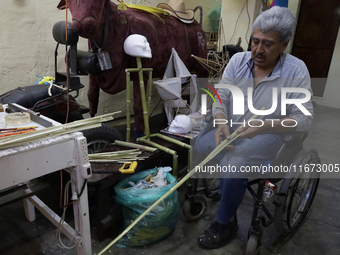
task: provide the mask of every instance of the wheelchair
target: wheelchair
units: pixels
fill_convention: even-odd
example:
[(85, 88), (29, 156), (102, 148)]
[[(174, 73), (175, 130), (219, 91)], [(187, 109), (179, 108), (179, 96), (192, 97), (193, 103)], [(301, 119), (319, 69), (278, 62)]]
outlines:
[[(246, 249), (246, 255), (252, 255), (258, 254), (261, 241), (262, 228), (267, 227), (273, 223), (277, 231), (283, 235), (289, 235), (299, 228), (307, 215), (311, 207), (318, 188), (320, 173), (314, 171), (310, 171), (309, 164), (321, 164), (320, 159), (316, 150), (308, 147), (304, 147), (303, 143), (309, 133), (306, 132), (298, 132), (285, 135), (283, 139), (283, 144), (272, 162), (267, 162), (263, 165), (271, 165), (273, 168), (283, 166), (288, 167), (289, 171), (279, 178), (266, 178), (256, 179), (248, 181), (247, 188), (254, 199), (254, 208), (252, 216), (251, 225), (248, 232), (248, 239)], [(186, 200), (182, 209), (183, 214), (186, 219), (190, 221), (197, 220), (203, 216), (207, 208), (207, 204), (206, 199), (202, 196), (196, 196), (197, 192), (204, 191), (206, 197), (214, 199), (218, 199), (219, 182), (218, 178), (213, 179), (203, 179), (203, 188), (198, 188), (197, 183), (199, 179), (194, 179), (187, 187)], [(267, 191), (266, 186), (267, 181), (279, 188), (273, 195), (269, 202), (263, 194)], [(273, 216), (267, 207), (268, 204), (274, 204), (275, 208)], [(259, 215), (260, 211), (264, 212), (264, 215)], [(257, 185), (257, 191), (252, 187)]]
[[(246, 249), (246, 255), (253, 255), (258, 254), (261, 243), (261, 239), (262, 227), (267, 227), (273, 223), (277, 231), (282, 235), (286, 236), (294, 232), (301, 226), (311, 207), (318, 188), (321, 173), (313, 171), (308, 167), (312, 164), (321, 164), (320, 159), (316, 150), (308, 147), (304, 147), (302, 143), (307, 138), (307, 132), (295, 133), (285, 135), (282, 146), (271, 164), (273, 167), (278, 166), (286, 166), (291, 170), (287, 172), (284, 177), (280, 178), (257, 179), (248, 181), (247, 188), (255, 200), (251, 223), (248, 233), (248, 239)], [(274, 215), (273, 216), (267, 208), (264, 200), (265, 184), (267, 181), (275, 185), (280, 185), (280, 187), (270, 203), (275, 205)], [(256, 193), (252, 186), (258, 184)], [(258, 215), (261, 210), (265, 215)]]

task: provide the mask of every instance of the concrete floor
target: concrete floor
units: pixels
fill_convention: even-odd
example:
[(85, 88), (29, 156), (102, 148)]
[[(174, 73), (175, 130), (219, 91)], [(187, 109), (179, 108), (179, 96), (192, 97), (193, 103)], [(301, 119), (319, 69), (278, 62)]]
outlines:
[[(317, 255), (321, 254), (334, 255), (339, 254), (340, 242), (340, 193), (339, 178), (321, 179), (318, 191), (312, 207), (304, 223), (297, 232), (285, 239), (276, 232), (274, 225), (264, 229), (260, 251), (261, 255), (282, 254)], [(248, 230), (250, 223), (254, 199), (247, 193), (238, 211), (239, 229), (236, 236), (227, 246), (214, 250), (206, 250), (199, 247), (196, 240), (210, 224), (216, 213), (219, 202), (208, 199), (208, 208), (203, 218), (195, 222), (187, 222), (181, 214), (175, 230), (170, 236), (156, 243), (136, 248), (123, 248), (111, 247), (106, 254), (130, 255), (135, 254), (183, 254), (187, 255), (194, 254), (208, 254), (239, 255), (245, 252)], [(76, 254), (75, 250), (65, 250), (58, 247), (55, 237), (55, 228), (37, 211), (37, 221), (30, 223), (26, 221), (21, 201), (0, 209), (0, 254), (6, 255), (31, 254), (61, 255)], [(331, 164), (340, 163), (339, 157), (340, 141), (340, 109), (317, 106), (313, 125), (305, 144), (317, 147), (322, 163)], [(92, 237), (93, 254), (99, 253), (112, 239), (108, 238), (100, 244), (94, 232)], [(184, 193), (182, 188), (179, 192), (180, 201), (184, 202)]]

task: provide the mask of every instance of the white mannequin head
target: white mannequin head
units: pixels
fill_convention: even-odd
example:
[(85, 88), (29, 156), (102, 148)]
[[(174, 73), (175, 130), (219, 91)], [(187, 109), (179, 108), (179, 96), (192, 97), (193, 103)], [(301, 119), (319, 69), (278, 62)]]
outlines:
[(125, 53), (131, 56), (136, 57), (148, 58), (152, 58), (151, 48), (150, 47), (146, 37), (143, 36), (138, 34), (133, 34), (129, 36), (125, 39), (124, 45), (124, 49)]
[(168, 130), (173, 133), (187, 133), (191, 131), (192, 127), (192, 125), (190, 117), (185, 115), (177, 115), (173, 121), (171, 123)]

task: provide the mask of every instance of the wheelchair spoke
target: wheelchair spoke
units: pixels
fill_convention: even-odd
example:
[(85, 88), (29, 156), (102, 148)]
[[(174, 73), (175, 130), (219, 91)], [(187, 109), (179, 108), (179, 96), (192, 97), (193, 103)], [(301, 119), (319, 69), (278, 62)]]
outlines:
[(307, 173), (308, 176), (304, 178), (301, 178), (297, 186), (298, 187), (295, 187), (293, 200), (291, 204), (290, 210), (290, 214), (291, 216), (289, 221), (289, 225), (292, 229), (293, 228), (295, 224), (299, 223), (300, 220), (304, 218), (308, 211), (306, 209), (310, 202), (311, 196), (313, 192), (314, 183), (315, 179), (311, 178), (310, 177), (311, 173)]
[(280, 193), (286, 195), (277, 197), (282, 204), (282, 205), (275, 208), (275, 226), (280, 233), (286, 235), (290, 233), (299, 227), (308, 213), (310, 209), (318, 187), (320, 174), (316, 172), (313, 172), (305, 166), (313, 163), (321, 163), (317, 153), (314, 149), (308, 148), (297, 156), (294, 162), (298, 168), (307, 171), (300, 171), (290, 176), (291, 179), (285, 179), (280, 188)]

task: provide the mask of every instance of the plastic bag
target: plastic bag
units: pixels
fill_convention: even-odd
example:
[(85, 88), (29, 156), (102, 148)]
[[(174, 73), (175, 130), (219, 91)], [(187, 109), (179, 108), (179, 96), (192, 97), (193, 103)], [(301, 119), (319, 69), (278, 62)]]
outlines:
[(219, 31), (219, 25), (221, 13), (221, 4), (217, 9), (213, 10), (209, 15), (210, 23), (211, 23), (212, 31), (220, 32)]
[[(122, 238), (117, 243), (128, 246), (138, 246), (145, 245), (158, 240), (170, 234), (175, 227), (177, 223), (179, 215), (180, 207), (177, 191), (175, 191), (158, 205), (148, 214), (142, 219)], [(156, 168), (139, 172), (123, 180), (115, 186), (116, 198), (116, 202), (123, 205), (123, 209), (124, 221), (123, 225), (124, 229), (127, 227), (156, 201), (176, 184), (176, 178), (167, 172), (166, 177), (168, 184), (164, 186), (146, 189), (140, 189), (132, 187), (128, 182), (133, 182), (135, 183), (152, 173), (156, 175)]]

